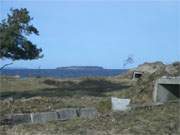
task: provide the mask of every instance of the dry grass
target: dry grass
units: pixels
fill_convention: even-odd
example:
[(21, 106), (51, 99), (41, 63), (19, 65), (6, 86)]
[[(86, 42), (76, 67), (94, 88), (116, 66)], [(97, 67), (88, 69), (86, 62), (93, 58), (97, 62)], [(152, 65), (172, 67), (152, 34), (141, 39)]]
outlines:
[[(124, 135), (162, 135), (171, 134), (175, 135), (179, 133), (178, 129), (179, 127), (179, 103), (170, 103), (163, 106), (150, 108), (151, 109), (142, 108), (127, 112), (112, 113), (110, 110), (111, 106), (109, 97), (113, 96), (132, 99), (132, 103), (144, 103), (151, 102), (151, 95), (153, 88), (153, 81), (162, 75), (159, 71), (159, 74), (154, 74), (150, 76), (145, 76), (139, 81), (135, 82), (127, 78), (96, 78), (90, 79), (90, 78), (75, 80), (62, 80), (50, 79), (51, 84), (48, 83), (46, 78), (27, 78), (26, 80), (7, 78), (1, 78), (1, 84), (0, 89), (1, 93), (0, 108), (0, 113), (3, 115), (12, 112), (32, 112), (53, 110), (65, 107), (96, 107), (101, 114), (95, 119), (87, 120), (89, 119), (74, 119), (69, 121), (59, 122), (51, 122), (47, 124), (24, 124), (16, 125), (12, 127), (8, 126), (0, 126), (0, 130), (1, 134), (6, 133), (9, 135), (19, 135), (23, 134), (30, 135), (73, 135), (71, 134), (78, 135)], [(13, 100), (8, 98), (13, 97)]]
[(1, 129), (4, 128), (9, 135), (14, 135), (14, 133), (18, 134), (18, 135), (22, 134), (31, 135), (83, 135), (137, 135), (177, 135), (180, 133), (179, 126), (179, 104), (177, 103), (170, 103), (163, 106), (155, 107), (147, 109), (148, 108), (141, 108), (133, 110), (134, 111), (125, 112), (107, 113), (99, 116), (95, 119), (75, 119), (68, 121), (61, 122), (59, 121), (54, 122), (50, 122), (46, 124), (25, 124), (17, 125), (11, 128), (12, 127), (1, 127)]
[(16, 91), (24, 91), (37, 90), (45, 88), (52, 88), (53, 86), (48, 85), (44, 83), (41, 83), (45, 80), (42, 78), (43, 79), (37, 78), (28, 78), (22, 79), (10, 77), (4, 77), (0, 76), (0, 92), (5, 92), (14, 91), (18, 92)]
[(82, 78), (79, 80), (64, 80), (40, 78), (28, 78), (24, 80), (12, 78), (1, 78), (1, 86), (0, 109), (1, 107), (0, 113), (1, 115), (9, 113), (17, 113), (24, 112), (22, 113), (49, 111), (61, 108), (68, 107), (96, 107), (103, 112), (112, 108), (109, 106), (109, 102), (104, 102), (109, 100), (110, 101), (109, 97), (113, 95), (112, 93), (120, 91), (124, 89), (128, 88), (128, 86), (102, 78)]

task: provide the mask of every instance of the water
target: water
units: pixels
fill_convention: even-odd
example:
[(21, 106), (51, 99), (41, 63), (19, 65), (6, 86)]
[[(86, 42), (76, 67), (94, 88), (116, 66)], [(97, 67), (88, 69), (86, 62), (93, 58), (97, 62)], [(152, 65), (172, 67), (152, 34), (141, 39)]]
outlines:
[(8, 75), (13, 76), (18, 75), (23, 78), (30, 77), (47, 77), (64, 78), (69, 78), (86, 77), (102, 77), (115, 76), (123, 73), (127, 71), (128, 70), (120, 69), (104, 69), (94, 70), (90, 69), (84, 70), (71, 70), (53, 69), (4, 69), (1, 71), (1, 75)]

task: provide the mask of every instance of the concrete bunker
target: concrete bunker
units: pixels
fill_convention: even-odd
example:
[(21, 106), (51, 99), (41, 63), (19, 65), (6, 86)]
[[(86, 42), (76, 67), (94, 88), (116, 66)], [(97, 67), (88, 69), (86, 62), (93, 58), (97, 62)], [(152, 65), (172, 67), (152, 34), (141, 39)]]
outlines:
[(142, 77), (143, 73), (139, 71), (134, 71), (132, 77), (133, 80), (136, 80)]
[(157, 103), (158, 101), (158, 103), (162, 103), (170, 101), (176, 100), (180, 98), (180, 77), (165, 77), (158, 79), (156, 82), (155, 87), (153, 93), (153, 101)]

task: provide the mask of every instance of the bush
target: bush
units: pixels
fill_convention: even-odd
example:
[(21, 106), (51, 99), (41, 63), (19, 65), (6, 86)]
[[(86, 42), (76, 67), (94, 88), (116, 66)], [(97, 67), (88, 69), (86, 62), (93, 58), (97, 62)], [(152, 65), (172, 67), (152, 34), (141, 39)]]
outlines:
[(44, 81), (45, 84), (50, 85), (57, 86), (59, 88), (69, 88), (76, 87), (76, 86), (75, 82), (71, 81), (61, 81), (50, 79), (48, 79)]
[(106, 98), (108, 99), (104, 99), (99, 102), (97, 106), (97, 108), (98, 112), (104, 113), (102, 112), (108, 112), (112, 109), (111, 100), (110, 98)]
[(55, 87), (58, 83), (59, 82), (51, 79), (48, 79), (43, 82), (44, 83), (48, 85), (55, 85)]
[(180, 62), (175, 62), (171, 64), (176, 67), (176, 66), (180, 66)]

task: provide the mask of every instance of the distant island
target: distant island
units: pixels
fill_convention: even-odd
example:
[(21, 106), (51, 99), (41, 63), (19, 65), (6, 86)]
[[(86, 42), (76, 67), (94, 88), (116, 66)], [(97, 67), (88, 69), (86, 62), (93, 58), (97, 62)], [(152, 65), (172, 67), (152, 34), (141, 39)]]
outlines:
[(98, 66), (70, 66), (68, 67), (58, 67), (55, 69), (66, 70), (102, 70), (105, 68)]

